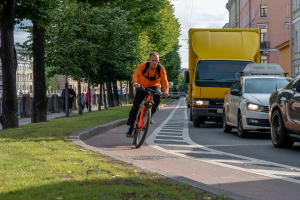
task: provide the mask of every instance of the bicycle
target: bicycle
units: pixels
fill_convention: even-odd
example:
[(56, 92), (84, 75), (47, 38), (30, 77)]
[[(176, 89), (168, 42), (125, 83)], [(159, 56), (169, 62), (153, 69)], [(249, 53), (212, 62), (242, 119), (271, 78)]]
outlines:
[(141, 147), (146, 137), (148, 130), (150, 122), (151, 114), (151, 110), (152, 106), (154, 103), (151, 99), (151, 98), (153, 94), (151, 93), (155, 92), (155, 91), (149, 88), (140, 87), (139, 89), (147, 92), (148, 94), (148, 96), (147, 96), (143, 107), (138, 114), (133, 128), (134, 129), (133, 134), (133, 143), (137, 149), (138, 148)]

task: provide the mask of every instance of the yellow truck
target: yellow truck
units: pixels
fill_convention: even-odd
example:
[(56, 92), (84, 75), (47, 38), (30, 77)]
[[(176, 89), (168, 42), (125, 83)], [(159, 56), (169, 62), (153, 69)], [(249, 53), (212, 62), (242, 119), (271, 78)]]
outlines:
[(200, 124), (205, 124), (205, 121), (209, 121), (222, 122), (224, 98), (229, 91), (232, 85), (239, 76), (239, 72), (243, 71), (243, 70), (248, 63), (260, 63), (260, 51), (259, 29), (189, 29), (189, 68), (185, 75), (185, 82), (189, 84), (188, 91), (187, 102), (190, 109), (190, 120), (193, 121), (194, 127), (200, 127)]

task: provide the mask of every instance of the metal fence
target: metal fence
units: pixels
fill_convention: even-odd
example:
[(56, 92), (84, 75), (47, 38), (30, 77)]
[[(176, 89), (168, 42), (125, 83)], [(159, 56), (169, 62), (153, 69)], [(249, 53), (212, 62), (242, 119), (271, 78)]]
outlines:
[[(17, 96), (18, 108), (18, 116), (21, 117), (30, 117), (33, 109), (33, 96), (29, 94), (21, 94)], [(62, 112), (63, 110), (63, 102), (61, 98), (60, 94), (47, 94), (47, 113), (53, 113)], [(92, 93), (92, 105), (94, 106), (98, 105), (100, 94), (98, 94), (94, 93), (93, 95)], [(74, 98), (73, 104), (72, 105), (72, 109), (76, 109), (78, 104), (78, 98)], [(3, 111), (2, 107), (3, 103), (2, 97), (0, 97), (0, 114), (1, 116)], [(126, 94), (123, 94), (123, 104), (126, 104)], [(119, 99), (121, 102), (121, 95), (119, 95)], [(103, 105), (103, 98), (102, 100), (102, 107)]]

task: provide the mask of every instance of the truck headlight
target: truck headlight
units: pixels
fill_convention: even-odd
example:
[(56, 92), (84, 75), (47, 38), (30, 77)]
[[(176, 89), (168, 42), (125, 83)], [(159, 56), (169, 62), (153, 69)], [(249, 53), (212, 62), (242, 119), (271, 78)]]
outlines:
[(260, 112), (264, 110), (263, 107), (263, 106), (256, 104), (252, 103), (248, 103), (247, 108), (249, 109), (247, 110), (256, 111), (260, 111)]
[(209, 107), (209, 101), (197, 100), (193, 100), (193, 105), (201, 107)]

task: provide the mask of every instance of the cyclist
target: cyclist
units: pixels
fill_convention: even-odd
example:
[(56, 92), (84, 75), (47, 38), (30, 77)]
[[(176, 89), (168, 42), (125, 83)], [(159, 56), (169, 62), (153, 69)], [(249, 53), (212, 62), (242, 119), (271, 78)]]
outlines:
[(166, 99), (169, 95), (168, 96), (169, 87), (166, 72), (164, 68), (159, 62), (159, 54), (156, 52), (151, 52), (148, 61), (143, 63), (138, 66), (134, 73), (132, 77), (132, 82), (134, 86), (137, 90), (129, 116), (127, 123), (130, 126), (128, 131), (126, 134), (127, 137), (132, 138), (133, 128), (139, 108), (144, 99), (147, 95), (147, 91), (139, 90), (140, 86), (150, 88), (155, 91), (153, 97), (154, 105), (152, 106), (150, 124), (153, 124), (152, 116), (156, 111), (157, 108), (160, 103), (161, 83), (162, 81), (162, 85), (164, 90), (163, 94)]

